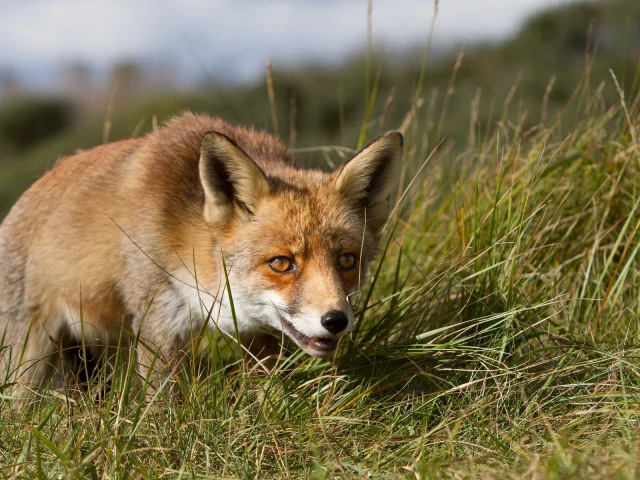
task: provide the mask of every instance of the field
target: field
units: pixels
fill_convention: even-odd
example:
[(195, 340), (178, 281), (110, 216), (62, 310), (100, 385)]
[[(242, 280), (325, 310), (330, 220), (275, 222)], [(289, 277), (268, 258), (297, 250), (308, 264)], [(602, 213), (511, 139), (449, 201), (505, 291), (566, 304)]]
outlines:
[[(402, 183), (394, 202), (396, 208), (378, 261), (372, 267), (371, 283), (360, 293), (355, 329), (332, 361), (313, 359), (296, 352), (269, 375), (252, 375), (232, 349), (223, 353), (212, 344), (207, 365), (193, 365), (176, 378), (177, 395), (170, 401), (159, 395), (151, 403), (129, 392), (130, 371), (124, 363), (114, 374), (98, 370), (87, 384), (69, 384), (64, 391), (43, 390), (33, 411), (14, 412), (7, 401), (0, 403), (0, 478), (342, 478), (347, 479), (510, 478), (635, 478), (639, 476), (640, 366), (640, 98), (636, 65), (609, 69), (588, 49), (570, 91), (557, 98), (548, 77), (536, 100), (519, 101), (517, 82), (492, 104), (490, 116), (474, 93), (462, 116), (455, 110), (458, 63), (450, 64), (444, 90), (429, 92), (420, 70), (400, 110), (391, 95), (382, 93), (375, 68), (366, 62), (359, 123), (341, 134), (354, 148), (384, 128), (401, 128), (405, 135), (406, 160)], [(340, 164), (346, 151), (330, 147), (306, 147), (319, 137), (333, 144), (339, 130), (323, 137), (310, 135), (298, 153), (303, 164)], [(273, 102), (265, 115), (278, 119), (278, 104)], [(0, 378), (0, 394), (6, 398), (10, 386)], [(42, 165), (16, 167), (32, 175)], [(447, 135), (453, 114), (457, 131)]]

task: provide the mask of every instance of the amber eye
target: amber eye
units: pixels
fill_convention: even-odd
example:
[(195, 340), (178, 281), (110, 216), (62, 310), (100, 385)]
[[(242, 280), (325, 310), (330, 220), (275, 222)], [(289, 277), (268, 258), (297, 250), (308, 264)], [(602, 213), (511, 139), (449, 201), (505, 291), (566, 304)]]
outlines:
[(346, 253), (341, 255), (338, 260), (338, 264), (341, 270), (349, 270), (355, 267), (356, 263), (356, 259), (355, 255), (350, 253)]
[(278, 273), (285, 273), (290, 271), (293, 269), (294, 265), (293, 259), (285, 256), (279, 256), (275, 257), (268, 261), (270, 268), (274, 271)]

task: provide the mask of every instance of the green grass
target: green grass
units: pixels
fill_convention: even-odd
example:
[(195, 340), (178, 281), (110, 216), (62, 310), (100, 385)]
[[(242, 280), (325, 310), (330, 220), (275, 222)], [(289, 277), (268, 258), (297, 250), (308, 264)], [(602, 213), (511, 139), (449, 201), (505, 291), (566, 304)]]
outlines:
[[(496, 121), (473, 115), (473, 98), (468, 99), (465, 140), (454, 143), (442, 130), (452, 113), (460, 114), (441, 97), (432, 102), (428, 92), (415, 96), (423, 107), (403, 111), (406, 154), (406, 168), (398, 205), (378, 261), (372, 267), (372, 281), (360, 293), (356, 327), (333, 361), (313, 359), (296, 352), (271, 375), (254, 376), (212, 347), (208, 366), (190, 365), (176, 380), (176, 393), (170, 400), (161, 395), (148, 402), (130, 392), (126, 364), (112, 373), (99, 370), (86, 387), (71, 383), (63, 391), (41, 390), (38, 404), (29, 412), (13, 411), (8, 401), (0, 401), (0, 478), (483, 478), (635, 478), (639, 476), (640, 366), (640, 146), (640, 97), (621, 93), (611, 75), (601, 85), (586, 69), (563, 105), (540, 117), (545, 100), (542, 94), (531, 111), (514, 100), (497, 109)], [(384, 105), (375, 78), (369, 78), (369, 97), (364, 99), (366, 124), (352, 129), (349, 138), (374, 135), (380, 125), (391, 127)], [(343, 161), (338, 151), (320, 149), (333, 164)], [(10, 386), (0, 380), (0, 395), (6, 395)]]
[[(585, 73), (573, 98), (583, 111), (579, 125), (569, 132), (562, 131), (561, 113), (542, 124), (530, 125), (523, 113), (519, 122), (474, 126), (475, 141), (456, 155), (451, 144), (430, 142), (437, 124), (419, 114), (405, 124), (407, 163), (404, 185), (408, 187), (369, 286), (360, 295), (357, 326), (334, 361), (312, 359), (297, 353), (270, 376), (255, 376), (220, 360), (216, 352), (208, 369), (190, 369), (177, 379), (178, 394), (170, 401), (159, 395), (151, 404), (127, 392), (126, 369), (120, 368), (105, 391), (106, 372), (99, 372), (85, 391), (70, 384), (65, 392), (42, 391), (37, 407), (29, 413), (11, 411), (8, 401), (0, 404), (0, 478), (635, 478), (638, 473), (638, 432), (640, 389), (640, 271), (638, 260), (640, 217), (640, 152), (638, 144), (638, 97), (608, 104), (601, 89), (590, 87)], [(613, 79), (603, 87), (618, 95)]]

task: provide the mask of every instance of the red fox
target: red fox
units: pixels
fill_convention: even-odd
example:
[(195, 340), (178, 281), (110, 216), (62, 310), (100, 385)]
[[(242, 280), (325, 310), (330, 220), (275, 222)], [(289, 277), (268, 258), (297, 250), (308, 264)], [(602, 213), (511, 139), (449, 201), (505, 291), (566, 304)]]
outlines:
[(297, 167), (287, 146), (270, 134), (241, 126), (233, 126), (220, 119), (187, 113), (144, 137), (106, 144), (63, 159), (23, 194), (0, 226), (0, 343), (5, 346), (0, 361), (1, 375), (7, 374), (21, 386), (37, 387), (51, 382), (66, 344), (109, 345), (128, 331), (130, 340), (139, 335), (136, 366), (142, 378), (183, 358), (194, 335), (209, 327), (239, 339), (246, 348), (260, 355), (268, 354), (276, 336), (286, 336), (309, 355), (320, 357), (334, 354), (338, 340), (349, 332), (354, 322), (351, 300), (367, 275), (367, 266), (376, 252), (382, 228), (389, 214), (389, 197), (397, 182), (402, 160), (403, 138), (396, 130), (381, 135), (332, 173)]

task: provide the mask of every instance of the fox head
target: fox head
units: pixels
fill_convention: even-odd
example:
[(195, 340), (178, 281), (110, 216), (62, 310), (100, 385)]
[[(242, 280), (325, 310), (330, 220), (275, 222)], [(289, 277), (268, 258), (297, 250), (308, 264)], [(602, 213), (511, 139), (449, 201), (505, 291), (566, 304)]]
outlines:
[(352, 304), (354, 296), (366, 280), (369, 263), (376, 253), (382, 228), (389, 215), (389, 197), (397, 183), (402, 160), (403, 138), (399, 132), (391, 131), (378, 137), (347, 162), (332, 173), (280, 165), (264, 170), (230, 139), (221, 133), (209, 132), (201, 139), (200, 176), (205, 195), (204, 218), (215, 234), (216, 248), (224, 259), (238, 322), (243, 330), (263, 330), (284, 334), (310, 355), (319, 357), (334, 354), (339, 339), (351, 330), (354, 319)]

